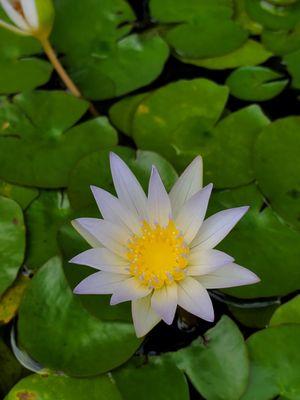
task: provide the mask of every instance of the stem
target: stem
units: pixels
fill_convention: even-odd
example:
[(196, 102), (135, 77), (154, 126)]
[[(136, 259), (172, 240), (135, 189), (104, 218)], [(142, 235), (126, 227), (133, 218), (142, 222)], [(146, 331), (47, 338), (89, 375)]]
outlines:
[[(48, 39), (41, 39), (40, 41), (45, 52), (48, 58), (56, 71), (64, 83), (65, 85), (74, 96), (79, 98), (83, 98), (82, 94), (78, 88), (72, 80), (60, 62), (51, 44)], [(92, 103), (90, 103), (89, 109), (92, 115), (96, 117), (100, 115)]]

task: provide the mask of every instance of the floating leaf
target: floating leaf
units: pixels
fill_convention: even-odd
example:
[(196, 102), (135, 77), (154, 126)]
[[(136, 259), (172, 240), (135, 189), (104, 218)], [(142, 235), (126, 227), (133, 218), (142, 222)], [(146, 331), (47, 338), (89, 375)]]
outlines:
[(298, 295), (293, 298), (293, 299), (282, 305), (275, 311), (270, 321), (271, 326), (289, 323), (295, 323), (300, 324), (300, 295)]
[(248, 67), (241, 67), (232, 72), (226, 81), (226, 85), (230, 87), (230, 93), (234, 96), (242, 100), (251, 101), (264, 101), (269, 100), (282, 92), (288, 83), (287, 79), (277, 80), (282, 77), (282, 75), (266, 67), (254, 66)]
[(277, 308), (278, 308), (279, 304), (276, 304), (268, 306), (262, 307), (259, 301), (257, 303), (257, 307), (247, 308), (246, 307), (240, 308), (232, 306), (229, 306), (229, 310), (238, 321), (247, 327), (259, 329), (265, 328), (269, 323), (272, 315)]
[(22, 369), (20, 365), (17, 361), (13, 356), (13, 355), (1, 338), (0, 339), (0, 364), (1, 368), (0, 381), (0, 394), (1, 398), (6, 395), (6, 394), (10, 389), (21, 377), (22, 373)]
[(239, 400), (245, 389), (248, 381), (248, 361), (246, 348), (242, 334), (234, 323), (227, 316), (223, 316), (216, 326), (205, 333), (204, 338), (199, 338), (193, 342), (190, 346), (171, 354), (171, 357), (175, 362), (179, 368), (185, 372), (197, 390), (208, 400)]
[(14, 185), (10, 183), (0, 180), (0, 195), (6, 197), (10, 198), (14, 200), (20, 205), (23, 210), (27, 208), (32, 201), (37, 197), (39, 193), (37, 189), (33, 188), (30, 188), (22, 186)]
[(63, 92), (53, 91), (39, 91), (19, 95), (14, 98), (13, 103), (7, 101), (0, 109), (0, 156), (0, 176), (4, 179), (15, 183), (40, 187), (53, 188), (66, 186), (70, 170), (79, 159), (95, 150), (95, 146), (102, 149), (116, 144), (117, 134), (104, 116), (73, 126), (83, 115), (87, 109), (88, 103)]
[(277, 31), (269, 30), (264, 30), (261, 37), (262, 41), (266, 48), (273, 52), (274, 54), (279, 55), (285, 55), (295, 51), (300, 48), (300, 23), (298, 23), (293, 30), (281, 30)]
[(53, 370), (63, 371), (69, 375), (78, 376), (91, 376), (111, 370), (128, 360), (138, 347), (140, 342), (136, 337), (132, 325), (126, 322), (101, 320), (89, 314), (82, 306), (72, 293), (62, 270), (61, 261), (57, 258), (52, 258), (36, 274), (24, 296), (19, 312), (18, 331), (19, 344), (20, 348), (28, 352), (30, 356), (44, 366)]
[(255, 166), (258, 183), (262, 191), (275, 210), (290, 224), (294, 227), (300, 229), (300, 182), (299, 178), (300, 174), (299, 156), (300, 140), (300, 118), (291, 116), (276, 121), (264, 128), (257, 141), (255, 152)]
[(300, 57), (300, 50), (299, 50), (286, 55), (283, 59), (284, 63), (287, 65), (287, 69), (290, 74), (291, 74), (292, 78), (292, 84), (293, 88), (298, 89), (300, 89), (300, 73), (299, 69)]
[(25, 229), (22, 210), (18, 204), (13, 200), (0, 196), (0, 243), (1, 247), (0, 258), (0, 295), (10, 286), (16, 277), (19, 269), (23, 261), (25, 249)]

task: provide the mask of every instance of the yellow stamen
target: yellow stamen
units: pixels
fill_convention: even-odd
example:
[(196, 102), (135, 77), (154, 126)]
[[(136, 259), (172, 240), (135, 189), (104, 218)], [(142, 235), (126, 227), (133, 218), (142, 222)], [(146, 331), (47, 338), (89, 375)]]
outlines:
[(171, 219), (168, 225), (164, 227), (157, 225), (153, 227), (148, 222), (144, 221), (142, 225), (141, 234), (134, 235), (129, 243), (127, 257), (130, 262), (130, 272), (135, 277), (144, 285), (156, 289), (160, 288), (165, 284), (170, 284), (175, 281), (181, 281), (185, 276), (185, 269), (187, 266), (187, 256), (189, 252), (189, 248), (184, 242), (183, 238)]

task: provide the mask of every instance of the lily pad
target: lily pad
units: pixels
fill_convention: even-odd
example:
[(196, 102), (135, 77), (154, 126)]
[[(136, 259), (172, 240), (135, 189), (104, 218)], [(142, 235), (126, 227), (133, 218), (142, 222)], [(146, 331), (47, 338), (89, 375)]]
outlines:
[(284, 90), (288, 82), (288, 79), (278, 79), (283, 77), (282, 75), (268, 68), (259, 66), (250, 66), (248, 67), (241, 67), (232, 72), (226, 81), (226, 85), (228, 85), (230, 89), (230, 93), (234, 96), (242, 100), (251, 101), (264, 101), (269, 100), (276, 96)]
[(295, 323), (300, 324), (300, 295), (297, 295), (291, 300), (279, 307), (274, 313), (270, 321), (270, 325), (273, 326), (283, 324), (291, 323)]
[(254, 285), (233, 288), (224, 290), (225, 292), (237, 297), (244, 298), (248, 298), (278, 296), (285, 295), (298, 289), (300, 285), (300, 272), (298, 266), (298, 260), (300, 256), (300, 234), (287, 226), (270, 207), (263, 207), (264, 200), (255, 185), (251, 185), (233, 190), (227, 190), (216, 193), (212, 197), (211, 208), (211, 212), (215, 212), (226, 208), (249, 205), (250, 209), (247, 213), (230, 234), (221, 243), (218, 248), (228, 253), (234, 257), (237, 263), (255, 272), (260, 277), (261, 282)]
[(61, 261), (57, 258), (52, 258), (36, 274), (22, 301), (19, 314), (18, 328), (19, 346), (27, 351), (31, 357), (47, 368), (54, 370), (62, 371), (71, 376), (92, 376), (108, 371), (122, 364), (129, 359), (141, 342), (136, 338), (132, 324), (126, 322), (101, 320), (96, 318), (88, 313), (72, 293), (63, 272)]
[(298, 89), (300, 89), (300, 73), (299, 69), (300, 57), (300, 49), (296, 51), (291, 53), (287, 55), (283, 58), (283, 60), (287, 67), (288, 72), (289, 72), (292, 77), (292, 84), (293, 88)]
[(257, 332), (248, 339), (247, 343), (250, 359), (250, 374), (249, 385), (246, 392), (241, 400), (267, 400), (275, 398), (280, 395), (282, 398), (294, 400), (298, 399), (300, 395), (300, 382), (299, 378), (300, 374), (300, 356), (299, 352), (294, 350), (299, 348), (300, 342), (300, 325), (289, 324), (273, 327)]
[(11, 184), (2, 180), (0, 180), (0, 195), (6, 197), (10, 198), (14, 200), (20, 205), (23, 210), (27, 208), (32, 201), (37, 197), (39, 193), (37, 189), (21, 186)]
[(237, 320), (245, 326), (252, 328), (261, 329), (267, 327), (274, 312), (278, 308), (279, 304), (275, 304), (263, 307), (259, 301), (256, 302), (257, 306), (249, 307), (240, 307), (229, 306), (230, 311)]
[(8, 100), (0, 109), (0, 174), (1, 178), (17, 184), (50, 188), (54, 188), (66, 186), (70, 169), (79, 159), (93, 151), (96, 145), (101, 150), (117, 143), (117, 134), (104, 116), (73, 126), (84, 114), (88, 107), (88, 103), (63, 92), (55, 91), (37, 91), (39, 92), (26, 93), (16, 96), (11, 104)]
[(248, 379), (249, 367), (246, 347), (241, 333), (233, 321), (226, 316), (223, 316), (216, 326), (206, 332), (203, 338), (196, 339), (190, 346), (171, 354), (171, 358), (175, 361), (176, 365), (185, 372), (195, 387), (204, 398), (211, 400), (239, 400), (247, 385)]
[(290, 53), (300, 49), (300, 23), (298, 23), (293, 30), (282, 30), (276, 31), (268, 30), (264, 30), (261, 37), (262, 41), (266, 48), (273, 52), (274, 54), (282, 56)]
[(21, 266), (24, 258), (25, 246), (25, 229), (22, 210), (18, 204), (14, 200), (0, 196), (0, 242), (1, 246), (0, 259), (0, 295), (10, 286), (16, 277), (19, 269)]
[(35, 374), (36, 375), (31, 375), (23, 379), (15, 385), (5, 398), (5, 400), (40, 400), (44, 399), (51, 400), (57, 400), (59, 393), (59, 397), (64, 400), (81, 400), (87, 396), (88, 396), (89, 400), (123, 400), (114, 382), (106, 375), (99, 376), (94, 378), (84, 379), (73, 378), (66, 376), (51, 375), (43, 376)]
[(299, 178), (300, 174), (299, 158), (300, 136), (300, 118), (291, 116), (276, 121), (264, 128), (257, 141), (255, 152), (255, 166), (258, 183), (263, 193), (268, 199), (275, 210), (290, 224), (295, 228), (300, 229), (300, 182)]
[(22, 368), (21, 366), (14, 357), (10, 350), (3, 341), (0, 337), (0, 363), (1, 367), (0, 384), (0, 395), (2, 398), (21, 377), (22, 373)]

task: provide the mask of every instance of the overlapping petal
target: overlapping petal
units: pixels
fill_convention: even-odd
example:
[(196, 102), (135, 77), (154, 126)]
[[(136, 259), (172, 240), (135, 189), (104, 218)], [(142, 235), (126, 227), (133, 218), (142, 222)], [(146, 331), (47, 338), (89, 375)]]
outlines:
[(128, 279), (128, 275), (118, 274), (100, 271), (89, 276), (79, 283), (74, 289), (74, 293), (79, 294), (111, 294), (116, 288), (120, 283), (127, 279)]
[(135, 277), (130, 278), (125, 280), (117, 286), (111, 298), (110, 304), (113, 305), (123, 302), (127, 301), (131, 301), (147, 296), (152, 290), (149, 288), (145, 286), (141, 285)]
[(19, 12), (16, 11), (9, 0), (0, 0), (0, 2), (4, 10), (9, 17), (12, 21), (13, 23), (17, 25), (20, 29), (25, 31), (30, 29), (30, 28), (26, 21)]
[(132, 313), (133, 321), (137, 337), (142, 337), (146, 335), (161, 319), (151, 306), (151, 296), (149, 295), (140, 299), (132, 301)]
[(37, 0), (20, 0), (24, 14), (26, 18), (26, 20), (29, 24), (31, 28), (37, 29), (39, 24), (38, 16), (35, 1)]
[(175, 282), (172, 284), (164, 286), (160, 289), (155, 290), (152, 296), (151, 301), (151, 305), (155, 312), (160, 316), (162, 320), (168, 324), (172, 323), (174, 318), (177, 306), (178, 298), (177, 284)]
[(192, 276), (203, 275), (210, 273), (223, 266), (234, 261), (233, 257), (232, 257), (225, 253), (218, 250), (213, 249), (203, 250), (196, 247), (191, 252), (189, 256), (189, 267), (187, 271), (187, 274)]

